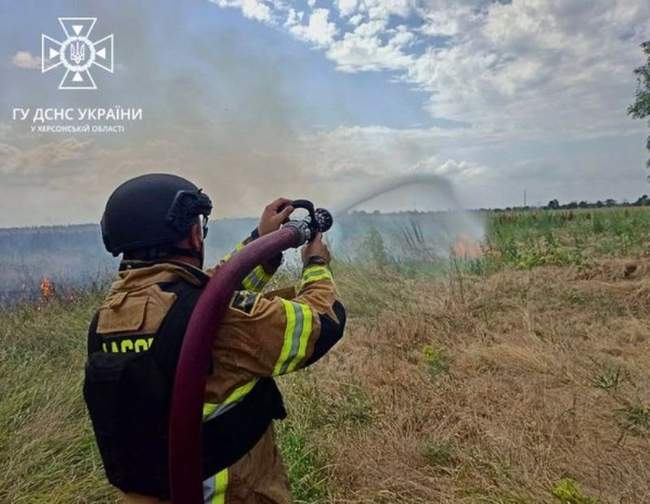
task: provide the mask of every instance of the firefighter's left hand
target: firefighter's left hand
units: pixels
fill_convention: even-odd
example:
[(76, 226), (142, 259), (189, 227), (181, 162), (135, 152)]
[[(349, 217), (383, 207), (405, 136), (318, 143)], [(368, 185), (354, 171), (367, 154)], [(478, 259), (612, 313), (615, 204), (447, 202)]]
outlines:
[[(265, 207), (259, 222), (257, 229), (260, 236), (267, 234), (279, 229), (284, 220), (285, 220), (290, 216), (294, 209), (294, 208), (288, 204), (292, 201), (286, 198), (278, 198)], [(289, 205), (279, 212), (278, 209), (284, 205)]]

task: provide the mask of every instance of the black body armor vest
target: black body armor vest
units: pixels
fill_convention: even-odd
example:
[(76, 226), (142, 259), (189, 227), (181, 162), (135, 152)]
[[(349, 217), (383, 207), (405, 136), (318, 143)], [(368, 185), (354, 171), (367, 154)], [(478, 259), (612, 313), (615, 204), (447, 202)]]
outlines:
[[(168, 471), (168, 440), (169, 412), (176, 368), (182, 343), (190, 316), (204, 286), (195, 286), (183, 280), (159, 285), (164, 291), (176, 293), (177, 298), (156, 334), (147, 336), (154, 338), (147, 351), (108, 354), (101, 349), (105, 338), (96, 333), (98, 315), (93, 319), (88, 336), (88, 359), (86, 365), (83, 392), (108, 480), (123, 491), (169, 499), (170, 495)], [(253, 447), (268, 428), (272, 420), (286, 418), (281, 394), (272, 378), (260, 378), (253, 389), (235, 406), (216, 417), (202, 424), (202, 457), (204, 479), (233, 464)], [(128, 334), (121, 334), (118, 339), (130, 338)]]

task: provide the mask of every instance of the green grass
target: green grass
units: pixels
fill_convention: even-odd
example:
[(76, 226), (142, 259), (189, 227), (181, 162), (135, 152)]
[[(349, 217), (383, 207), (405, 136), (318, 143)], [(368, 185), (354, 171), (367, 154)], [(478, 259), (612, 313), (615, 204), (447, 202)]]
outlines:
[(619, 422), (624, 432), (634, 435), (646, 437), (650, 436), (650, 405), (638, 404), (629, 404), (619, 410)]
[[(398, 259), (401, 255), (387, 249), (380, 232), (374, 228), (369, 231), (359, 246), (358, 256), (364, 260), (340, 265), (347, 271), (361, 268), (362, 272), (392, 281), (398, 276), (401, 280), (426, 277), (437, 278), (451, 270), (477, 275), (487, 275), (505, 269), (528, 270), (543, 266), (572, 266), (582, 269), (588, 268), (595, 260), (601, 258), (640, 257), (650, 254), (650, 209), (645, 207), (562, 210), (542, 210), (488, 213), (484, 249), (486, 253), (480, 258), (464, 258), (454, 257), (449, 261), (432, 253), (424, 239), (418, 240), (414, 238), (405, 241), (403, 259)], [(418, 235), (417, 226), (415, 231), (408, 230), (407, 234)]]
[(552, 265), (561, 266), (570, 265), (583, 266), (595, 257), (627, 257), (631, 255), (642, 255), (648, 252), (650, 248), (647, 238), (650, 233), (650, 211), (645, 208), (565, 210), (544, 210), (525, 212), (493, 213), (488, 220), (487, 243), (492, 252), (485, 260), (491, 270), (502, 268), (529, 269), (539, 266)]
[(87, 323), (99, 299), (97, 295), (91, 294), (72, 302), (54, 302), (42, 307), (22, 306), (10, 311), (0, 311), (0, 418), (0, 502), (23, 503), (47, 502), (52, 504), (82, 502), (115, 502), (115, 494), (106, 483), (100, 468), (101, 464), (83, 402), (81, 392)]
[(584, 495), (578, 483), (572, 479), (566, 478), (559, 481), (553, 488), (552, 493), (562, 504), (598, 504), (598, 500), (594, 498)]
[(430, 375), (434, 378), (443, 373), (448, 373), (449, 369), (449, 358), (445, 349), (443, 348), (430, 345), (423, 346), (422, 352), (425, 364)]
[(438, 469), (445, 469), (453, 466), (456, 461), (455, 451), (453, 445), (447, 441), (426, 440), (422, 449), (422, 455), (428, 465)]
[(279, 442), (291, 484), (295, 504), (315, 504), (324, 502), (327, 495), (327, 480), (328, 476), (323, 462), (314, 449), (309, 447), (309, 443), (300, 426), (289, 419), (283, 422), (278, 423), (277, 432)]
[(593, 378), (592, 382), (595, 387), (605, 391), (615, 393), (619, 388), (625, 379), (625, 372), (621, 366), (616, 366), (610, 365), (605, 367)]

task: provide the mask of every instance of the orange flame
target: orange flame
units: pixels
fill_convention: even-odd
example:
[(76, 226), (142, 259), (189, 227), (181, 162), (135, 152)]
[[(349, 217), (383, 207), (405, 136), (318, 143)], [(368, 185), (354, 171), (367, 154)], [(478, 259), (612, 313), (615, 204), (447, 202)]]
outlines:
[(55, 287), (53, 283), (47, 277), (43, 277), (42, 282), (41, 280), (40, 286), (41, 296), (43, 300), (48, 301), (54, 296), (55, 292)]
[(460, 235), (457, 239), (452, 248), (452, 251), (455, 256), (467, 259), (477, 259), (483, 255), (483, 250), (480, 243), (476, 240), (467, 235)]

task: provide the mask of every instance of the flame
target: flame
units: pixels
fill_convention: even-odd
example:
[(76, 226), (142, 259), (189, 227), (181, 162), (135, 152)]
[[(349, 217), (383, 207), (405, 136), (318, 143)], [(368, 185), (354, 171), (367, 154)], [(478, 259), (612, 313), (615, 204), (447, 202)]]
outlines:
[(455, 256), (467, 259), (477, 259), (483, 255), (483, 251), (481, 243), (467, 235), (460, 235), (452, 247), (452, 251)]
[(43, 277), (42, 282), (41, 280), (40, 286), (41, 296), (43, 300), (48, 301), (54, 296), (55, 292), (55, 287), (48, 277)]

